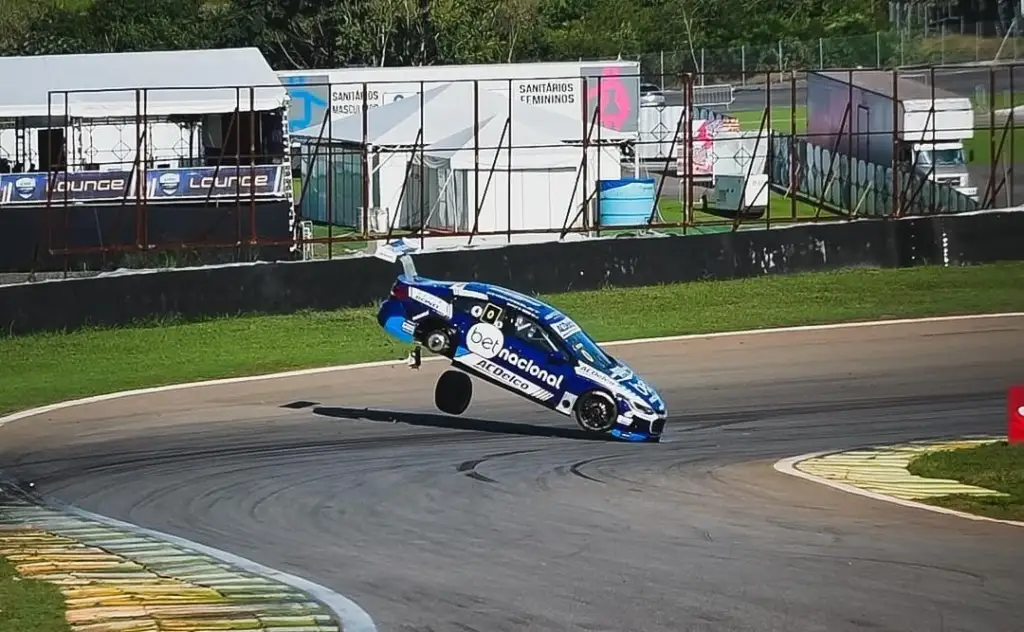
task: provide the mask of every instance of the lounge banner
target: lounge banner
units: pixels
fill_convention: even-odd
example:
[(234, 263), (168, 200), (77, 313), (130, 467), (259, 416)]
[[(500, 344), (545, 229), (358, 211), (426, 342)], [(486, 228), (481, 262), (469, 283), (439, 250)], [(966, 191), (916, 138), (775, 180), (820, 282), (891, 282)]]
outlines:
[[(219, 199), (251, 196), (254, 190), (256, 198), (284, 198), (290, 186), (284, 175), (290, 172), (286, 165), (276, 164), (251, 167), (214, 167), (159, 169), (146, 171), (142, 196), (148, 200), (193, 199), (209, 197)], [(34, 173), (0, 174), (0, 206), (20, 204), (38, 204), (50, 199), (52, 203), (62, 204), (66, 201), (76, 203), (137, 199), (136, 175), (129, 171), (84, 171), (55, 174), (52, 186), (49, 173)]]

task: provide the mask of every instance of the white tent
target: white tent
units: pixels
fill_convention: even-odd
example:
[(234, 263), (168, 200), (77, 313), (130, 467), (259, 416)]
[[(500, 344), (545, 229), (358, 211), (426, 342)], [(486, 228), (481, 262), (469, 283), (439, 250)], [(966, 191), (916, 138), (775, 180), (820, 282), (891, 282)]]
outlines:
[[(591, 198), (599, 179), (621, 178), (620, 150), (606, 145), (630, 140), (634, 135), (609, 129), (591, 130), (585, 169), (582, 143), (568, 144), (582, 136), (582, 122), (548, 109), (511, 100), (506, 96), (467, 84), (452, 82), (367, 111), (365, 127), (362, 114), (343, 115), (290, 134), (310, 146), (316, 142), (354, 146), (366, 144), (371, 151), (371, 206), (383, 210), (390, 227), (415, 230), (423, 225), (438, 230), (464, 232), (472, 230), (478, 195), (481, 202), (480, 231), (527, 230), (551, 230), (574, 218), (585, 199)], [(321, 207), (327, 204), (326, 189), (331, 188), (335, 202), (329, 215), (343, 225), (359, 226), (361, 218), (361, 159), (349, 149), (332, 148), (329, 154), (321, 149), (310, 170), (310, 201), (303, 200), (303, 215), (311, 217), (328, 217)], [(328, 168), (334, 173), (331, 187), (325, 185)]]
[(562, 129), (562, 116), (546, 110), (534, 110), (511, 120), (507, 109), (489, 116), (478, 126), (465, 122), (462, 129), (412, 154), (412, 166), (401, 203), (403, 225), (418, 226), (422, 223), (429, 228), (461, 232), (469, 232), (542, 231), (569, 226), (580, 228), (584, 223), (578, 216), (580, 206), (593, 195), (598, 179), (617, 179), (621, 177), (620, 153), (612, 148), (587, 147), (587, 165), (583, 165), (584, 149), (551, 139)]
[[(580, 160), (581, 149), (552, 139), (551, 135), (526, 121), (516, 121), (514, 130), (506, 117), (494, 114), (482, 121), (479, 128), (469, 125), (445, 138), (426, 147), (422, 154), (438, 161), (447, 161), (452, 169), (472, 169), (477, 165), (482, 169), (507, 169), (512, 165), (519, 168), (556, 168), (574, 164)], [(420, 151), (414, 155), (419, 158)]]
[[(439, 86), (380, 107), (373, 107), (366, 112), (365, 137), (362, 113), (334, 116), (324, 122), (291, 133), (294, 138), (362, 144), (377, 147), (397, 147), (432, 144), (462, 130), (468, 121), (472, 126), (474, 115), (474, 97), (477, 101), (476, 110), (481, 121), (496, 113), (507, 113), (511, 108), (514, 128), (521, 118), (528, 120), (535, 126), (550, 131), (553, 140), (573, 140), (582, 137), (583, 127), (582, 122), (541, 107), (513, 100), (510, 107), (509, 97), (479, 87), (475, 92), (473, 84), (454, 82)], [(596, 126), (591, 130), (588, 125), (589, 143), (606, 142), (623, 142), (633, 139), (636, 135)]]
[(287, 94), (278, 77), (258, 49), (252, 48), (223, 49), (0, 57), (0, 75), (16, 79), (7, 83), (0, 97), (0, 119), (38, 117), (44, 121), (49, 117), (62, 117), (66, 106), (71, 116), (85, 118), (134, 117), (141, 111), (154, 118), (174, 115), (228, 113), (237, 109), (263, 111), (284, 108)]

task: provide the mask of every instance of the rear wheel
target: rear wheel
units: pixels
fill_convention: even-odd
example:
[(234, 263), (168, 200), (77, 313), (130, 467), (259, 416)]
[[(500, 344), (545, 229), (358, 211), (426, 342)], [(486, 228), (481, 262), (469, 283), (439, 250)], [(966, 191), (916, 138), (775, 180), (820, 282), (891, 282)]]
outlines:
[(470, 377), (464, 373), (454, 370), (447, 370), (439, 378), (435, 387), (435, 404), (438, 409), (445, 413), (453, 415), (460, 415), (468, 408), (472, 397), (472, 383)]
[(445, 323), (441, 322), (431, 322), (425, 327), (421, 337), (424, 345), (429, 351), (437, 355), (450, 356), (453, 348), (453, 338), (451, 332)]
[(589, 432), (603, 433), (609, 431), (615, 424), (618, 414), (616, 403), (612, 396), (602, 391), (591, 391), (578, 398), (574, 411), (574, 416), (577, 423), (581, 428)]

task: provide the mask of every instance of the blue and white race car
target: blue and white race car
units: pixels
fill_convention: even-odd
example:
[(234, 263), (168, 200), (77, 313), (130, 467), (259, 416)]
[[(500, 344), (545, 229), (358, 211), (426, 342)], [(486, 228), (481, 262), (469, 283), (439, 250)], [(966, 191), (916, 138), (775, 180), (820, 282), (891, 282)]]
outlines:
[(487, 283), (439, 281), (418, 276), (410, 255), (414, 248), (400, 241), (377, 248), (377, 256), (393, 262), (400, 260), (404, 269), (392, 286), (389, 298), (380, 305), (377, 320), (386, 332), (398, 340), (416, 345), (415, 356), (418, 363), (420, 344), (434, 354), (448, 358), (458, 370), (449, 369), (442, 374), (435, 387), (435, 406), (444, 413), (458, 415), (467, 409), (473, 396), (470, 374), (574, 419), (583, 430), (629, 441), (660, 441), (667, 415), (666, 404), (655, 389), (623, 363), (607, 353), (572, 320), (557, 309), (530, 296)]

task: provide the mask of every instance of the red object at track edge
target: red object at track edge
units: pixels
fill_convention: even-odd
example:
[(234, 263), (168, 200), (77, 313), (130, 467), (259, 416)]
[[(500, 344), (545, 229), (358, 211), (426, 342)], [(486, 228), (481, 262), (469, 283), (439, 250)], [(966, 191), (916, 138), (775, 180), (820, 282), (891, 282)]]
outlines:
[(1008, 442), (1012, 444), (1024, 444), (1024, 385), (1016, 386), (1010, 388), (1008, 395), (1007, 417), (1008, 421)]

